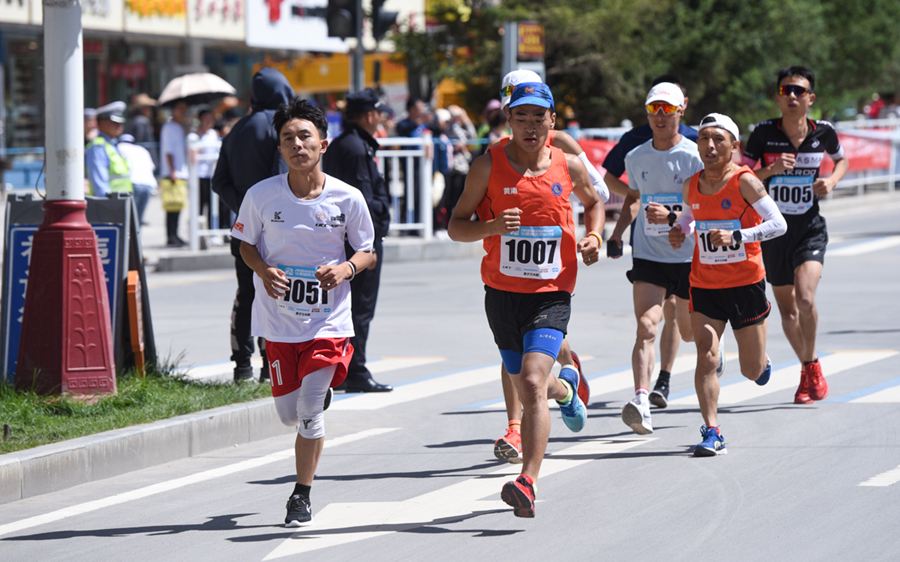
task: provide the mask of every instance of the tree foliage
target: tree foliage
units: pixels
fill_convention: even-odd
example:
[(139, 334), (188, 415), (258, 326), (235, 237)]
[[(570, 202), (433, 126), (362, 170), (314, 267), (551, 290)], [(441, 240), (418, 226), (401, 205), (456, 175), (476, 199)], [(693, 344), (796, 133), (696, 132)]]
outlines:
[(573, 107), (582, 126), (611, 126), (627, 117), (637, 123), (644, 121), (642, 102), (653, 77), (665, 73), (681, 74), (686, 83), (690, 100), (686, 121), (694, 124), (708, 112), (717, 111), (731, 115), (742, 127), (778, 113), (773, 98), (777, 69), (794, 63), (812, 68), (817, 73), (817, 107), (825, 116), (861, 107), (874, 91), (897, 91), (900, 81), (900, 3), (895, 0), (861, 0), (851, 3), (834, 0), (526, 0), (507, 0), (501, 4), (487, 0), (445, 0), (435, 3), (431, 18), (441, 24), (426, 32), (407, 30), (394, 36), (398, 55), (409, 64), (411, 74), (423, 73), (435, 82), (448, 76), (466, 85), (469, 105), (479, 108), (499, 90), (502, 45), (500, 31), (503, 21), (538, 21), (545, 26), (547, 80), (557, 100)]

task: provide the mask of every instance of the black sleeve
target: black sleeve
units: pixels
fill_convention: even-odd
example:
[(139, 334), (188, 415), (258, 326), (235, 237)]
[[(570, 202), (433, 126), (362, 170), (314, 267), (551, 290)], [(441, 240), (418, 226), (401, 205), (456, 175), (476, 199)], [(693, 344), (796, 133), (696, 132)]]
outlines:
[(237, 214), (240, 210), (241, 199), (233, 182), (228, 157), (228, 139), (226, 138), (221, 147), (217, 163), (211, 183), (211, 188), (221, 199), (230, 210)]
[(744, 150), (744, 158), (754, 161), (759, 161), (763, 156), (763, 129), (758, 125), (751, 133)]

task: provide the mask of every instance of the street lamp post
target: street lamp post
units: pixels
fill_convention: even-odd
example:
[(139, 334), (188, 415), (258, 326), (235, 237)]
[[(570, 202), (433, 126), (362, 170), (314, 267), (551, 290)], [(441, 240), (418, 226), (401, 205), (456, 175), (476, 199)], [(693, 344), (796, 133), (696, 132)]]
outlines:
[(83, 55), (81, 0), (43, 0), (44, 75), (45, 79), (45, 160), (47, 196), (43, 205), (44, 219), (33, 239), (15, 380), (16, 387), (45, 393), (98, 394), (116, 392), (109, 302), (96, 237), (86, 218), (84, 194)]

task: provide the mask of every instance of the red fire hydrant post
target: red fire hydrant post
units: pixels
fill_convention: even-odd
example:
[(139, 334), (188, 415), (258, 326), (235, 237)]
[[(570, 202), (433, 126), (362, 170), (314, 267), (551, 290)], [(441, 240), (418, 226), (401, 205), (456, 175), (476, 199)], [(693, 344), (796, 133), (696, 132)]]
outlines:
[(33, 389), (44, 394), (62, 393), (81, 394), (111, 393), (117, 391), (109, 305), (96, 237), (86, 219), (84, 194), (83, 49), (80, 2), (73, 0), (43, 0), (45, 98), (45, 159), (47, 199), (43, 206), (44, 219), (33, 239), (15, 381), (17, 389)]

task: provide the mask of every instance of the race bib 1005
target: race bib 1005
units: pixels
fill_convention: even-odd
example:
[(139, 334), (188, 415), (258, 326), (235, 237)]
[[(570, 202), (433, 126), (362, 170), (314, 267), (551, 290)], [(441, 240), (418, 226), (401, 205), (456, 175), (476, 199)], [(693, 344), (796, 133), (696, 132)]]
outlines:
[(279, 263), (276, 267), (284, 272), (288, 280), (289, 289), (278, 303), (279, 312), (303, 319), (327, 316), (332, 312), (330, 293), (321, 288), (319, 282), (315, 277), (316, 268), (310, 267), (288, 266)]
[(646, 220), (646, 209), (652, 201), (662, 205), (669, 211), (673, 211), (677, 213), (681, 213), (683, 209), (683, 199), (682, 194), (641, 194), (641, 208), (644, 215), (644, 233), (648, 236), (667, 236), (671, 227), (667, 224), (652, 224)]
[(806, 213), (813, 205), (814, 197), (813, 188), (814, 176), (774, 176), (769, 184), (768, 192), (777, 205), (782, 214), (799, 215)]
[(697, 221), (695, 224), (700, 264), (717, 265), (741, 262), (747, 259), (746, 251), (743, 245), (737, 244), (732, 246), (718, 247), (712, 244), (709, 238), (711, 230), (723, 230), (732, 231), (741, 229), (740, 221), (735, 219), (722, 221)]
[(557, 226), (547, 227), (535, 227), (521, 226), (517, 232), (501, 236), (500, 272), (507, 276), (534, 279), (556, 279), (561, 271), (561, 248), (562, 228)]

